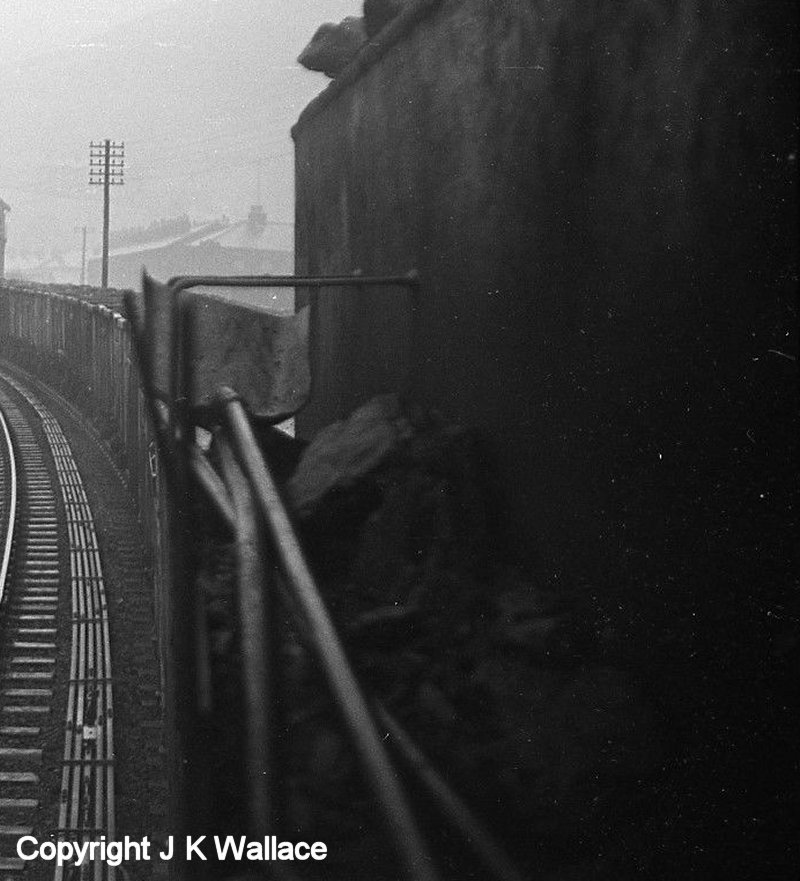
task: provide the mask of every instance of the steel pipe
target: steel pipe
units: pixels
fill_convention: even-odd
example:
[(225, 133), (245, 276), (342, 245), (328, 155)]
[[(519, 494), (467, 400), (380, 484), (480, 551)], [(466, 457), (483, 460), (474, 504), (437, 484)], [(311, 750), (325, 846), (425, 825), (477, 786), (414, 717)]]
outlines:
[(413, 270), (404, 275), (363, 276), (359, 275), (345, 276), (277, 276), (273, 275), (259, 276), (177, 276), (169, 279), (168, 286), (173, 296), (192, 287), (307, 287), (315, 288), (353, 286), (357, 287), (372, 286), (397, 286), (417, 289), (420, 283), (418, 273)]
[(225, 480), (233, 503), (236, 525), (237, 594), (246, 714), (246, 765), (250, 830), (252, 837), (261, 838), (270, 834), (272, 821), (271, 785), (274, 777), (271, 750), (274, 733), (271, 726), (269, 709), (272, 704), (272, 679), (269, 661), (270, 654), (268, 608), (269, 594), (262, 536), (259, 527), (258, 512), (250, 484), (242, 472), (227, 439), (220, 437), (219, 446)]
[(373, 719), (347, 659), (343, 648), (303, 554), (286, 509), (258, 447), (243, 406), (234, 393), (223, 389), (221, 396), (227, 421), (242, 468), (252, 484), (257, 502), (272, 539), (279, 564), (306, 623), (311, 646), (326, 677), (362, 762), (369, 783), (382, 812), (399, 857), (404, 875), (413, 881), (435, 881), (438, 877), (426, 844), (413, 817), (405, 794), (379, 736)]

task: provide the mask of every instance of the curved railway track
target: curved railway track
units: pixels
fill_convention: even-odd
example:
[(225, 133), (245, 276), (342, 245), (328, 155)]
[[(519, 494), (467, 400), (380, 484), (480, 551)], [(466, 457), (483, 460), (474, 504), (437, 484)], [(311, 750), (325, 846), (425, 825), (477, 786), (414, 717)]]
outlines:
[(6, 420), (0, 410), (0, 540), (2, 544), (0, 550), (0, 606), (2, 603), (13, 543), (17, 500), (17, 478), (16, 461), (13, 444)]
[[(23, 862), (15, 852), (20, 835), (76, 841), (115, 836), (113, 713), (109, 625), (102, 568), (91, 509), (69, 444), (57, 420), (34, 395), (11, 378), (0, 374), (0, 486), (2, 493), (0, 529), (0, 694), (0, 878), (74, 878), (112, 881), (115, 869), (99, 862), (73, 875), (67, 866)], [(62, 730), (63, 748), (60, 754), (60, 782), (57, 799), (48, 794), (43, 781), (49, 769), (42, 767), (45, 742)], [(69, 662), (59, 663), (59, 651), (68, 652)]]

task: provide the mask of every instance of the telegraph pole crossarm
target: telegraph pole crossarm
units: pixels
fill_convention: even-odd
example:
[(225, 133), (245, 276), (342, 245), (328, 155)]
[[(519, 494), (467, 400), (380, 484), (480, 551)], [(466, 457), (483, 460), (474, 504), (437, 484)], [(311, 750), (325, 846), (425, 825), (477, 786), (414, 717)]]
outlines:
[(116, 143), (107, 139), (101, 142), (90, 142), (89, 185), (103, 185), (104, 194), (103, 217), (102, 270), (101, 287), (105, 290), (108, 286), (109, 219), (110, 215), (110, 187), (116, 185), (124, 185), (124, 142)]

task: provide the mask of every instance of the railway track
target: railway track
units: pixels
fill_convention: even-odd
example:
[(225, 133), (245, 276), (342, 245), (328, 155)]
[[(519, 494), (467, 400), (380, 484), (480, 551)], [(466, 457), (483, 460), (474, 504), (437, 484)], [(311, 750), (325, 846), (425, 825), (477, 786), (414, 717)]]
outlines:
[(115, 869), (99, 862), (75, 871), (43, 861), (25, 862), (16, 853), (16, 841), (23, 835), (79, 841), (114, 837), (115, 819), (113, 713), (109, 625), (102, 568), (91, 509), (69, 444), (58, 422), (34, 395), (11, 378), (0, 374), (0, 491), (0, 554), (0, 779), (0, 878), (33, 878), (114, 880)]

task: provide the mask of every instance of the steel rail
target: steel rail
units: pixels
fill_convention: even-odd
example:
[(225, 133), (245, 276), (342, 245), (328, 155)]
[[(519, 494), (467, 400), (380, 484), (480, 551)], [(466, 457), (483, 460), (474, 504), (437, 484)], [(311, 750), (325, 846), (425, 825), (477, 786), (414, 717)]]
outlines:
[(6, 420), (2, 412), (0, 410), (0, 426), (2, 430), (2, 435), (4, 450), (9, 476), (10, 491), (7, 496), (8, 502), (7, 523), (5, 527), (5, 537), (0, 564), (0, 605), (4, 597), (6, 580), (9, 568), (11, 553), (13, 544), (17, 503), (17, 469), (13, 444)]

